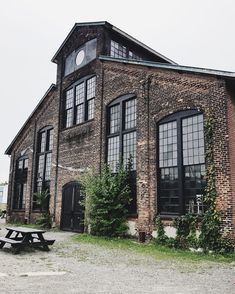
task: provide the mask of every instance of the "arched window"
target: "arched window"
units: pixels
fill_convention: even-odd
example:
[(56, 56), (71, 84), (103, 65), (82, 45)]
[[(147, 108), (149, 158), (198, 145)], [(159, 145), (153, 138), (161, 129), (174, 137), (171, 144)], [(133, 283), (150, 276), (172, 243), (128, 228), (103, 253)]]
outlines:
[(75, 83), (65, 91), (64, 98), (64, 106), (63, 127), (66, 128), (85, 122), (94, 118), (95, 93), (96, 91), (96, 76), (89, 76), (80, 80)]
[[(39, 192), (47, 190), (49, 191), (50, 189), (50, 185), (51, 163), (52, 158), (53, 140), (53, 129), (51, 126), (47, 126), (40, 131), (38, 135), (37, 154), (36, 176), (35, 192)], [(36, 199), (34, 199), (34, 208), (36, 209), (38, 208), (36, 204)]]
[(20, 209), (25, 209), (25, 203), (27, 187), (27, 183), (28, 165), (28, 157), (26, 156), (22, 156), (17, 160), (16, 164), (15, 183), (14, 195), (13, 208), (13, 209), (17, 209), (22, 210)]
[(158, 207), (160, 214), (166, 215), (183, 214), (187, 212), (198, 213), (203, 213), (203, 193), (206, 185), (205, 174), (205, 156), (204, 137), (203, 114), (196, 110), (190, 110), (186, 111), (181, 111), (168, 116), (161, 121), (158, 126), (158, 151), (159, 149), (158, 174)]
[(136, 98), (133, 94), (129, 94), (120, 97), (116, 99), (110, 104), (108, 108), (107, 149), (107, 162), (113, 172), (116, 172), (118, 166), (122, 161), (125, 166), (130, 162), (132, 163), (131, 170), (132, 168), (132, 173), (130, 181), (132, 192), (132, 197), (133, 199), (129, 211), (131, 214), (136, 212), (136, 148)]

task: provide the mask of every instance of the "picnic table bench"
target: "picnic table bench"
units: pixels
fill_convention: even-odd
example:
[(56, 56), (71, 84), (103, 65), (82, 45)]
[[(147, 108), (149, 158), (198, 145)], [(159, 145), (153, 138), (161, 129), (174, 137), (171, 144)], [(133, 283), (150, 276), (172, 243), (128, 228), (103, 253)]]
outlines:
[(42, 249), (46, 251), (50, 251), (48, 245), (52, 245), (55, 241), (56, 240), (51, 240), (45, 239), (43, 235), (46, 231), (45, 230), (41, 230), (23, 227), (5, 227), (8, 231), (5, 237), (0, 237), (0, 250), (7, 243), (11, 245), (14, 249), (16, 253), (20, 252), (21, 249), (26, 246), (36, 248), (36, 247)]

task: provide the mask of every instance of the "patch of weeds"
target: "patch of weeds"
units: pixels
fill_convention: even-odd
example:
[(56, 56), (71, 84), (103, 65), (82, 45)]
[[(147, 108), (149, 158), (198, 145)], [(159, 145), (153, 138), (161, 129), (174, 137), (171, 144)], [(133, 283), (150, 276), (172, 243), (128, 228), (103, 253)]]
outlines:
[(118, 249), (131, 251), (139, 253), (146, 254), (160, 260), (183, 261), (196, 263), (205, 262), (228, 263), (235, 262), (235, 254), (233, 253), (225, 255), (217, 254), (213, 254), (195, 253), (188, 251), (172, 248), (168, 248), (164, 246), (154, 244), (154, 242), (138, 243), (130, 239), (117, 238), (99, 237), (86, 234), (78, 234), (71, 237), (75, 242), (79, 242), (91, 244), (104, 247), (110, 249)]

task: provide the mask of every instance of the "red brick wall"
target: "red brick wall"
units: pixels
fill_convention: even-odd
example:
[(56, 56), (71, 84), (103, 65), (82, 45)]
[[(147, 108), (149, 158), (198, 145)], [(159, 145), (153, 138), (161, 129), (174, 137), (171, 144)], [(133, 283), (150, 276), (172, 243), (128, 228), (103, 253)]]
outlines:
[[(231, 201), (232, 211), (231, 211), (233, 219), (233, 228), (235, 228), (235, 102), (234, 95), (232, 96), (228, 97), (227, 103), (228, 105), (227, 109), (228, 121), (228, 132), (229, 152), (230, 173), (231, 189), (232, 187), (231, 196)], [(233, 229), (233, 237), (235, 240), (235, 232)]]

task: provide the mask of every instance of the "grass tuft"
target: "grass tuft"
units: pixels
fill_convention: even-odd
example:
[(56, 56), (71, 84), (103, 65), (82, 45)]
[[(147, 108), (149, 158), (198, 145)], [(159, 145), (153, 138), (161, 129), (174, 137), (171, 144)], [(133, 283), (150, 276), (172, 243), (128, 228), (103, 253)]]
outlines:
[(164, 246), (157, 245), (152, 242), (140, 243), (133, 239), (115, 238), (103, 237), (99, 237), (86, 234), (77, 234), (73, 236), (72, 235), (72, 239), (77, 242), (87, 243), (105, 247), (108, 249), (117, 249), (133, 251), (139, 253), (146, 254), (160, 260), (170, 260), (190, 262), (205, 262), (207, 261), (219, 263), (228, 263), (235, 262), (235, 253), (223, 255), (221, 254), (214, 254), (194, 253), (189, 251), (176, 249), (168, 248)]

